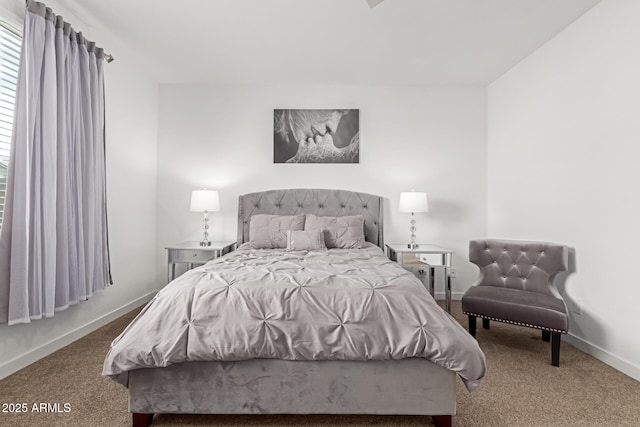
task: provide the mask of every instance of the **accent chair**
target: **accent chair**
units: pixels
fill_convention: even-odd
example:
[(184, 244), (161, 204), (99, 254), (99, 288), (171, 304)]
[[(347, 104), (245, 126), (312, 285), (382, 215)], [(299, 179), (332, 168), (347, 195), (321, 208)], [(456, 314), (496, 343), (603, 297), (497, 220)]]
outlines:
[(468, 316), (469, 330), (472, 336), (476, 337), (476, 317), (482, 318), (483, 328), (489, 329), (491, 320), (540, 329), (544, 341), (551, 341), (551, 364), (559, 367), (560, 335), (568, 332), (568, 313), (564, 301), (552, 284), (556, 274), (568, 269), (568, 252), (566, 246), (550, 243), (486, 239), (469, 241), (469, 260), (480, 268), (480, 275), (477, 281), (462, 297), (462, 312)]

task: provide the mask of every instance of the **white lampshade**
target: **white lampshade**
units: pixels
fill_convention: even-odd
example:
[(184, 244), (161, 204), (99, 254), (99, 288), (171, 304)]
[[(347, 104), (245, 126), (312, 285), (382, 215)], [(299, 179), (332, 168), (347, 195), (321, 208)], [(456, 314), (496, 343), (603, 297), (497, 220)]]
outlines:
[(213, 190), (208, 190), (196, 190), (192, 191), (190, 210), (193, 212), (206, 212), (204, 211), (212, 212), (220, 210), (219, 197), (218, 192)]
[(409, 213), (428, 212), (428, 205), (427, 194), (424, 192), (418, 192), (413, 191), (409, 192), (400, 192), (399, 211), (402, 213)]

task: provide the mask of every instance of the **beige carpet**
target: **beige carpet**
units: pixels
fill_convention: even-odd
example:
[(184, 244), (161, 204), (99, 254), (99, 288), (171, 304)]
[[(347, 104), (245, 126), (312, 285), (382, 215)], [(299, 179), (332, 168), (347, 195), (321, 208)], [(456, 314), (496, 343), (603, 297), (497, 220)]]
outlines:
[[(478, 327), (478, 339), (487, 357), (488, 374), (480, 389), (470, 395), (458, 380), (458, 413), (454, 418), (454, 426), (640, 426), (640, 383), (572, 347), (562, 343), (560, 369), (550, 366), (550, 344), (542, 342), (537, 331), (493, 322), (489, 332)], [(22, 414), (0, 412), (0, 426), (130, 426), (132, 420), (127, 410), (127, 389), (101, 376), (102, 362), (110, 343), (134, 316), (137, 310), (121, 318), (0, 382), (0, 403), (28, 403), (30, 413)], [(153, 426), (200, 426), (207, 425), (230, 426), (424, 426), (431, 425), (431, 417), (362, 416), (209, 416), (160, 415), (155, 417)], [(32, 404), (41, 403), (69, 403), (72, 411), (65, 413), (31, 413)], [(454, 302), (453, 312), (462, 321), (459, 302)]]

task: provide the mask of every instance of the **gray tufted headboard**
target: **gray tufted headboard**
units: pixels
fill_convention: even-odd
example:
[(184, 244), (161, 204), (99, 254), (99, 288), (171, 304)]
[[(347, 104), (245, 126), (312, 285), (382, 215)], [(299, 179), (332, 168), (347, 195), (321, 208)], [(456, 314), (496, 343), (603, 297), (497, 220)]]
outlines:
[(247, 242), (249, 238), (249, 223), (252, 215), (261, 214), (281, 215), (310, 214), (321, 216), (339, 216), (364, 215), (364, 232), (366, 241), (370, 242), (384, 249), (383, 238), (383, 214), (382, 197), (361, 193), (343, 190), (309, 189), (285, 189), (251, 193), (239, 196), (238, 213), (238, 245)]

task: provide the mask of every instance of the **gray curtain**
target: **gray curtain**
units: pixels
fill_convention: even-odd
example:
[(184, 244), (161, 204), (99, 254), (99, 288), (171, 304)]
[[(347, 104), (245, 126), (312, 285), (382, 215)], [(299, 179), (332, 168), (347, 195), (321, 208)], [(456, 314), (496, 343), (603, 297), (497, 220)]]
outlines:
[(74, 30), (42, 3), (29, 1), (27, 5), (15, 107), (12, 146), (8, 171), (4, 221), (0, 233), (0, 322), (15, 324), (52, 316), (58, 311), (87, 298), (111, 284), (107, 233), (104, 138), (104, 52)]

